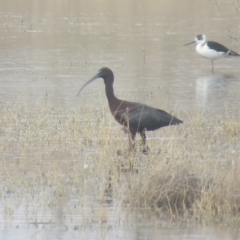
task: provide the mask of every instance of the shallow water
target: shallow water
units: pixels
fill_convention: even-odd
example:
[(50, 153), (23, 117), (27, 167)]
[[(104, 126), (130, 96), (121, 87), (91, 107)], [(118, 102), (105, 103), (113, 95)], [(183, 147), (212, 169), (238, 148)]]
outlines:
[[(0, 18), (0, 108), (23, 102), (29, 107), (46, 102), (54, 106), (70, 109), (78, 106), (84, 102), (95, 105), (100, 95), (107, 106), (102, 79), (87, 87), (78, 99), (76, 95), (81, 86), (103, 66), (111, 67), (115, 75), (115, 92), (120, 98), (142, 102), (167, 110), (178, 109), (179, 114), (201, 110), (206, 111), (220, 118), (228, 112), (230, 115), (239, 112), (240, 94), (240, 73), (239, 69), (240, 59), (223, 59), (215, 62), (215, 73), (211, 73), (211, 62), (198, 56), (194, 46), (182, 47), (186, 43), (192, 41), (197, 34), (203, 33), (210, 39), (221, 43), (240, 53), (239, 40), (230, 37), (228, 30), (234, 31), (239, 26), (239, 16), (233, 6), (220, 2), (218, 7), (215, 1), (167, 0), (150, 2), (145, 0), (117, 1), (113, 2), (109, 0), (91, 1), (78, 0), (69, 2), (61, 1), (1, 1)], [(35, 200), (29, 201), (33, 208), (26, 207), (26, 203), (10, 203), (5, 199), (1, 199), (0, 239), (7, 239), (161, 239), (237, 239), (239, 234), (224, 228), (191, 227), (183, 228), (154, 221), (153, 223), (137, 219), (119, 222), (116, 215), (116, 207), (106, 207), (111, 219), (111, 225), (98, 224), (86, 226), (77, 226), (82, 214), (72, 209), (67, 219), (61, 219), (57, 210), (44, 214), (46, 223), (35, 224), (34, 214), (40, 216), (43, 211), (39, 205), (35, 206)], [(13, 213), (6, 212), (8, 204), (15, 207), (8, 207), (15, 209)], [(33, 211), (33, 215), (29, 220), (25, 211)], [(237, 31), (231, 36), (239, 36)], [(102, 207), (96, 206), (96, 211)]]
[[(0, 235), (1, 239), (13, 240), (28, 239), (64, 239), (68, 240), (73, 239), (120, 239), (124, 240), (141, 239), (147, 240), (150, 239), (166, 239), (197, 240), (202, 239), (206, 240), (231, 239), (238, 239), (239, 235), (239, 230), (225, 227), (202, 227), (191, 225), (187, 226), (177, 223), (153, 220), (149, 220), (146, 216), (136, 215), (133, 213), (127, 216), (123, 214), (119, 214), (119, 210), (117, 206), (102, 205), (101, 207), (95, 207), (94, 211), (101, 213), (103, 209), (107, 208), (108, 222), (95, 222), (91, 220), (88, 222), (83, 221), (82, 217), (79, 213), (78, 209), (76, 209), (70, 213), (65, 214), (66, 209), (64, 205), (58, 209), (54, 209), (54, 206), (49, 212), (39, 206), (39, 204), (33, 204), (27, 208), (27, 213), (25, 206), (19, 205), (14, 213), (15, 219), (10, 221), (2, 218), (0, 223), (1, 227)], [(43, 213), (44, 217), (41, 221), (38, 222), (34, 220), (34, 210), (36, 215)], [(5, 216), (2, 207), (0, 210), (2, 216)], [(91, 213), (92, 209), (85, 209)], [(122, 209), (121, 211), (125, 211), (128, 212), (129, 210)]]
[(35, 2), (27, 1), (18, 5), (3, 1), (0, 14), (1, 22), (1, 89), (1, 103), (23, 100), (31, 104), (37, 103), (46, 99), (50, 102), (67, 108), (79, 105), (87, 92), (91, 92), (88, 101), (94, 101), (94, 96), (101, 94), (105, 99), (103, 82), (100, 80), (85, 89), (80, 99), (76, 98), (77, 91), (83, 83), (95, 74), (100, 67), (107, 66), (115, 72), (115, 91), (119, 97), (148, 103), (157, 107), (165, 107), (163, 102), (166, 101), (171, 104), (171, 108), (177, 107), (183, 110), (199, 109), (213, 111), (219, 114), (225, 111), (225, 106), (231, 111), (235, 111), (240, 99), (238, 92), (239, 86), (239, 59), (223, 59), (215, 62), (215, 74), (210, 74), (211, 62), (197, 55), (194, 44), (183, 48), (183, 44), (193, 40), (196, 34), (203, 33), (209, 38), (220, 42), (236, 51), (240, 50), (238, 41), (234, 41), (229, 37), (228, 29), (233, 30), (237, 28), (239, 19), (233, 7), (222, 6), (221, 13), (213, 1), (199, 2), (193, 2), (185, 0), (176, 10), (174, 1), (163, 1), (149, 5), (148, 1), (124, 1), (113, 6), (109, 1), (101, 0), (96, 8), (85, 1), (74, 1), (67, 7), (65, 1), (59, 1), (56, 5), (43, 1), (40, 6)]

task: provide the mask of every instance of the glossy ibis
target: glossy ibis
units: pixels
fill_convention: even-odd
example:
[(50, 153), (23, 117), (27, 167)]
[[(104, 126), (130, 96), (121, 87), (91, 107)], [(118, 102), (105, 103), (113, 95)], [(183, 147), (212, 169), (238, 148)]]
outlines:
[(176, 125), (182, 123), (182, 121), (166, 112), (141, 103), (127, 101), (118, 99), (114, 94), (113, 84), (114, 82), (114, 75), (111, 69), (104, 67), (99, 70), (98, 73), (85, 83), (79, 91), (77, 97), (83, 89), (90, 83), (99, 78), (103, 78), (105, 85), (106, 94), (111, 112), (115, 119), (119, 123), (127, 128), (131, 135), (132, 140), (134, 140), (137, 132), (141, 135), (143, 141), (143, 145), (147, 144), (146, 143), (146, 136), (145, 131), (151, 131), (167, 126), (172, 125)]
[(195, 43), (197, 43), (196, 50), (197, 53), (203, 57), (208, 59), (211, 60), (212, 64), (212, 73), (214, 69), (214, 65), (213, 61), (216, 60), (220, 59), (226, 56), (240, 56), (240, 54), (237, 53), (231, 50), (219, 43), (212, 41), (207, 41), (207, 39), (205, 35), (200, 34), (195, 37), (195, 41), (189, 43), (184, 45), (185, 46)]

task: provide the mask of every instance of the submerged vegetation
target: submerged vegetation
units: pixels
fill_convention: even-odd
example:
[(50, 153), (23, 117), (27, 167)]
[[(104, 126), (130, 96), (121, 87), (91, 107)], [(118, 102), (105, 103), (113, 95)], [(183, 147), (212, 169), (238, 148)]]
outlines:
[[(98, 106), (93, 108), (85, 104), (77, 109), (65, 110), (45, 104), (29, 108), (21, 104), (13, 106), (4, 107), (1, 111), (0, 120), (1, 171), (0, 178), (2, 191), (1, 197), (7, 219), (13, 219), (16, 206), (23, 205), (26, 209), (35, 202), (35, 214), (25, 211), (31, 221), (52, 221), (53, 208), (58, 220), (67, 224), (66, 211), (71, 217), (71, 212), (78, 212), (82, 217), (78, 224), (84, 225), (108, 221), (107, 210), (103, 207), (101, 213), (93, 211), (95, 204), (117, 203), (119, 207), (127, 209), (149, 209), (160, 218), (170, 217), (177, 220), (192, 220), (203, 223), (220, 222), (238, 226), (240, 219), (240, 168), (239, 164), (240, 156), (240, 132), (239, 113), (232, 115), (228, 113), (222, 118), (218, 118), (202, 113), (192, 113), (191, 116), (185, 113), (179, 116), (185, 121), (183, 125), (163, 128), (155, 132), (149, 132), (147, 145), (150, 149), (148, 155), (144, 155), (139, 147), (135, 153), (128, 153), (128, 137), (110, 115), (109, 110)], [(44, 217), (44, 212), (52, 212)], [(38, 214), (38, 208), (44, 209)], [(133, 165), (133, 169), (128, 168)]]

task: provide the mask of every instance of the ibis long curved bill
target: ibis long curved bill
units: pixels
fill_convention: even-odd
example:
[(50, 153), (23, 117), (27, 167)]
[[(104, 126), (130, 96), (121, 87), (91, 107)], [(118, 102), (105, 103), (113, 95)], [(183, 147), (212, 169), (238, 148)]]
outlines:
[(89, 80), (85, 83), (79, 91), (77, 95), (78, 96), (79, 96), (82, 90), (88, 85), (95, 80), (99, 78), (99, 74), (97, 74), (94, 76)]

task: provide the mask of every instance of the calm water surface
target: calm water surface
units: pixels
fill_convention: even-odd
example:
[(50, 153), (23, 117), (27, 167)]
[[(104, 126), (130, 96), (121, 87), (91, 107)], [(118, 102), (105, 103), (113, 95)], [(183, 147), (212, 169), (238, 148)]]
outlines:
[[(228, 4), (216, 6), (215, 1), (172, 0), (156, 1), (141, 0), (115, 1), (106, 0), (92, 1), (77, 0), (69, 1), (11, 1), (0, 0), (0, 21), (0, 108), (19, 102), (23, 102), (30, 106), (39, 104), (46, 101), (53, 105), (69, 109), (76, 107), (88, 98), (89, 104), (95, 104), (97, 96), (101, 95), (105, 102), (104, 87), (102, 80), (97, 81), (86, 89), (80, 98), (76, 98), (76, 94), (84, 82), (94, 75), (101, 67), (106, 66), (112, 69), (115, 75), (115, 91), (117, 96), (124, 99), (140, 101), (161, 108), (173, 109), (178, 108), (179, 112), (194, 111), (208, 111), (220, 117), (227, 111), (234, 112), (239, 110), (240, 96), (240, 59), (225, 59), (215, 62), (215, 73), (211, 74), (211, 62), (197, 55), (194, 46), (182, 47), (186, 43), (192, 41), (197, 34), (205, 34), (209, 39), (217, 41), (240, 53), (240, 41), (230, 37), (229, 32), (235, 30), (239, 24), (239, 17), (235, 9)], [(89, 228), (77, 227), (74, 222), (67, 227), (63, 224), (54, 223), (44, 224), (33, 224), (34, 220), (25, 218), (25, 208), (21, 206), (16, 207), (16, 211), (12, 221), (6, 221), (4, 214), (6, 202), (2, 201), (0, 225), (0, 239), (165, 239), (238, 239), (238, 234), (230, 230), (219, 228), (182, 228), (178, 226), (171, 227), (162, 223), (147, 223), (142, 220), (116, 223), (115, 208), (108, 210), (112, 218), (112, 225), (102, 227), (98, 224)], [(79, 217), (73, 214), (72, 218)]]
[[(23, 100), (31, 104), (37, 103), (48, 97), (49, 102), (68, 108), (79, 105), (82, 101), (76, 98), (77, 91), (86, 80), (96, 73), (98, 69), (104, 66), (110, 67), (115, 73), (115, 89), (117, 96), (148, 103), (157, 107), (162, 107), (162, 103), (167, 100), (172, 107), (178, 106), (181, 110), (191, 110), (196, 109), (213, 111), (219, 114), (225, 110), (224, 106), (233, 111), (238, 107), (240, 97), (238, 93), (239, 85), (239, 67), (240, 59), (228, 59), (220, 60), (215, 63), (215, 73), (210, 75), (211, 63), (196, 54), (194, 45), (183, 47), (183, 44), (193, 40), (196, 34), (203, 33), (209, 38), (220, 42), (236, 51), (240, 51), (239, 40), (233, 41), (229, 36), (228, 29), (235, 30), (240, 22), (234, 8), (224, 5), (220, 12), (213, 1), (180, 1), (176, 9), (176, 1), (162, 1), (149, 3), (148, 1), (123, 1), (112, 4), (109, 0), (96, 1), (96, 8), (86, 1), (72, 1), (69, 5), (62, 1), (55, 3), (44, 1), (40, 4), (35, 1), (24, 1), (17, 3), (10, 1), (2, 1), (0, 14), (1, 26), (1, 35), (0, 42), (1, 58), (0, 100), (2, 104)], [(100, 94), (104, 95), (104, 87), (101, 79), (86, 90), (91, 92), (90, 98)]]
[[(108, 219), (108, 223), (94, 222), (85, 223), (82, 218), (77, 209), (72, 212), (63, 216), (64, 208), (50, 211), (49, 212), (38, 206), (35, 202), (28, 207), (26, 212), (25, 206), (20, 205), (14, 213), (15, 219), (11, 221), (1, 218), (1, 227), (0, 238), (8, 240), (33, 239), (64, 239), (68, 240), (73, 239), (105, 239), (109, 240), (114, 239), (129, 240), (138, 239), (149, 240), (166, 239), (170, 240), (174, 239), (189, 240), (221, 240), (230, 239), (235, 240), (239, 238), (239, 230), (225, 227), (207, 227), (187, 226), (176, 223), (152, 220), (150, 220), (145, 216), (131, 214), (129, 215), (119, 214), (119, 210), (117, 206), (112, 207), (103, 205), (99, 208), (95, 207), (94, 211), (101, 212), (103, 208), (107, 208)], [(31, 215), (34, 211), (36, 215), (40, 214), (44, 215), (41, 222), (34, 221), (34, 218), (26, 217)], [(4, 212), (0, 209), (1, 216), (4, 216)], [(86, 211), (91, 211), (91, 209), (86, 209)], [(122, 209), (123, 213), (126, 210)]]

